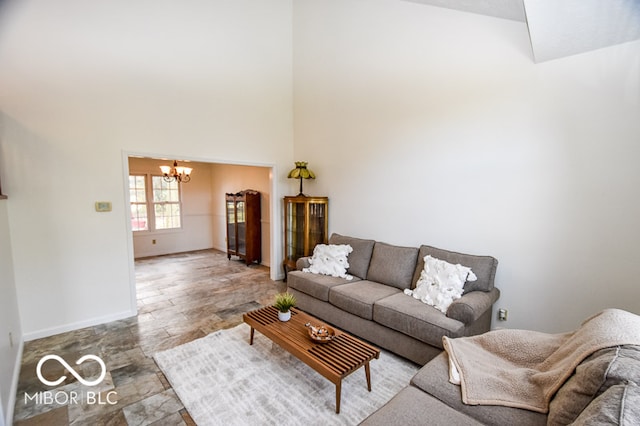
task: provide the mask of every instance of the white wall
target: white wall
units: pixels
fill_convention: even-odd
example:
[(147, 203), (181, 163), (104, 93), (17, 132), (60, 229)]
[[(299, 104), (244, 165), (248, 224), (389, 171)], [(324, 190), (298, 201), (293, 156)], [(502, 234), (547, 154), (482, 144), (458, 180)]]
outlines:
[[(35, 338), (136, 313), (131, 289), (133, 252), (127, 225), (130, 217), (125, 203), (126, 153), (160, 153), (166, 156), (212, 162), (274, 165), (276, 189), (286, 183), (286, 170), (292, 162), (292, 117), (291, 0), (258, 0), (163, 2), (92, 1), (62, 0), (55, 4), (42, 0), (19, 2), (4, 13), (0, 46), (0, 96), (0, 108), (7, 118), (2, 140), (3, 190), (12, 195), (9, 216), (17, 294), (26, 338)], [(94, 201), (112, 201), (113, 212), (95, 213)], [(275, 246), (281, 243), (279, 222), (273, 232)]]
[[(330, 196), (330, 230), (407, 245), (425, 243), (465, 252), (495, 255), (500, 261), (496, 285), (504, 292), (498, 304), (511, 312), (506, 326), (553, 330), (573, 328), (584, 316), (609, 305), (640, 312), (634, 279), (637, 269), (640, 207), (637, 200), (640, 116), (640, 44), (635, 42), (537, 65), (533, 63), (525, 24), (395, 0), (254, 0), (133, 3), (123, 0), (28, 0), (12, 3), (0, 18), (0, 105), (5, 123), (0, 140), (3, 189), (12, 196), (7, 209), (17, 296), (25, 337), (34, 338), (135, 313), (131, 289), (133, 255), (125, 196), (128, 153), (144, 153), (216, 163), (273, 166), (272, 200), (296, 191), (297, 182), (285, 179), (294, 159), (307, 160), (319, 179), (305, 182), (305, 193)], [(281, 263), (281, 205), (271, 202), (271, 265)], [(97, 200), (113, 201), (112, 213), (96, 213), (92, 207)]]
[[(5, 177), (2, 188), (12, 195), (8, 208), (9, 224), (12, 240), (15, 281), (25, 340), (70, 329), (129, 316), (136, 312), (132, 303), (128, 254), (129, 235), (126, 230), (122, 156), (106, 145), (98, 144), (87, 150), (80, 142), (59, 141), (32, 133), (19, 123), (5, 116), (2, 140)], [(95, 201), (112, 201), (114, 211), (98, 214), (94, 208)]]
[[(0, 200), (0, 424), (4, 424), (6, 414), (6, 423), (11, 425), (11, 420), (15, 398), (15, 389), (19, 372), (22, 340), (22, 332), (15, 286), (10, 237), (7, 207), (10, 200)], [(11, 341), (8, 334), (12, 335)]]
[[(261, 244), (261, 263), (267, 266), (271, 266), (271, 230), (272, 224), (271, 215), (273, 208), (279, 209), (279, 198), (272, 199), (271, 178), (271, 168), (265, 167), (214, 164), (211, 168), (212, 184), (214, 196), (212, 200), (214, 240), (213, 247), (226, 252), (226, 220), (225, 193), (236, 193), (243, 190), (250, 189), (260, 192), (261, 210), (261, 231), (262, 235)], [(277, 267), (278, 263), (272, 273), (282, 274), (283, 272)]]
[(330, 196), (330, 231), (406, 245), (428, 244), (469, 253), (494, 255), (499, 261), (496, 283), (503, 293), (496, 306), (509, 309), (509, 321), (493, 325), (554, 331), (572, 329), (587, 316), (605, 307), (617, 307), (640, 313), (640, 299), (637, 284), (640, 230), (639, 169), (640, 145), (640, 42), (629, 43), (537, 65), (532, 62), (526, 24), (395, 0), (333, 0), (321, 2), (304, 0), (294, 2), (294, 64), (295, 158), (309, 160), (318, 176), (312, 192)]

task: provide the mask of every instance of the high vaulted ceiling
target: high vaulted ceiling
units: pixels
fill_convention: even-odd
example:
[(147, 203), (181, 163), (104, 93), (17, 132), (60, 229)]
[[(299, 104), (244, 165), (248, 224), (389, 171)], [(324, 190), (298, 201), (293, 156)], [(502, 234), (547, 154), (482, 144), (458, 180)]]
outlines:
[(535, 61), (540, 62), (559, 58), (634, 40), (640, 39), (640, 0), (404, 0), (411, 2), (432, 5), (508, 19), (526, 22), (528, 27)]
[(406, 1), (431, 5), (486, 15), (525, 22), (525, 14), (523, 0), (406, 0)]

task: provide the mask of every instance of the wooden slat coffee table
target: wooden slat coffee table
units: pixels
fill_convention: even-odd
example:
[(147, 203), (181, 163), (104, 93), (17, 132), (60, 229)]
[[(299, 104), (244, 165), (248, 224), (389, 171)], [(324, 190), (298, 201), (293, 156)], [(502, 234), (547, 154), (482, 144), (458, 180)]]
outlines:
[(330, 343), (315, 343), (310, 338), (305, 324), (310, 323), (316, 327), (325, 323), (297, 309), (292, 309), (292, 315), (290, 320), (286, 322), (279, 321), (276, 308), (269, 306), (243, 314), (243, 320), (251, 327), (249, 344), (253, 344), (255, 329), (276, 343), (330, 381), (336, 385), (336, 413), (340, 413), (341, 389), (341, 380), (364, 365), (368, 390), (371, 391), (370, 367), (369, 362), (373, 359), (379, 358), (380, 350), (352, 336), (333, 327), (335, 331), (335, 337)]

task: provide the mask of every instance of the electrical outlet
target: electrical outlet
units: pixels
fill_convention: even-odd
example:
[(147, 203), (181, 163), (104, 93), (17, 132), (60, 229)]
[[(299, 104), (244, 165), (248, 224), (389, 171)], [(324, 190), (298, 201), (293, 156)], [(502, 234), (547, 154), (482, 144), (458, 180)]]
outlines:
[(502, 308), (498, 310), (498, 320), (502, 321), (506, 321), (508, 317), (508, 310), (503, 308)]
[(10, 347), (11, 349), (14, 345), (13, 339), (12, 332), (9, 332), (9, 341)]
[(156, 239), (153, 239), (152, 242), (153, 245), (157, 244), (156, 243)]

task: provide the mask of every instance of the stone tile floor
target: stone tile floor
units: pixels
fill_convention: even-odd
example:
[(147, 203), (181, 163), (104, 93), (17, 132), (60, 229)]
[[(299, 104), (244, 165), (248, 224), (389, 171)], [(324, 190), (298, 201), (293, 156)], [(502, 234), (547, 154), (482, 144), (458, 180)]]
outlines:
[[(242, 322), (242, 313), (271, 303), (275, 293), (286, 290), (286, 284), (269, 279), (269, 268), (257, 265), (246, 266), (242, 261), (228, 260), (225, 253), (213, 249), (141, 259), (135, 262), (138, 313), (135, 317), (73, 331), (25, 343), (14, 414), (14, 426), (39, 425), (55, 426), (70, 425), (195, 425), (152, 357), (153, 353), (183, 344), (218, 330), (232, 327)], [(41, 383), (36, 374), (37, 363), (44, 355), (57, 354), (72, 366), (82, 355), (95, 354), (105, 362), (107, 373), (101, 383), (93, 387), (84, 386), (58, 362), (51, 360), (42, 365), (42, 376), (52, 382), (64, 375), (68, 378), (57, 387), (50, 387)], [(96, 361), (88, 361), (74, 367), (85, 380), (97, 380), (102, 370)], [(33, 395), (42, 395), (40, 400)]]

